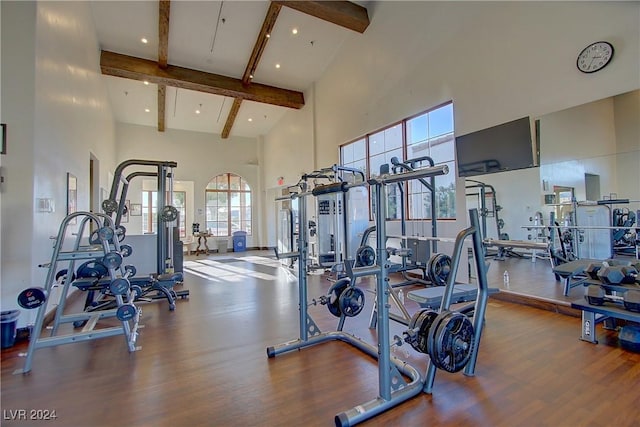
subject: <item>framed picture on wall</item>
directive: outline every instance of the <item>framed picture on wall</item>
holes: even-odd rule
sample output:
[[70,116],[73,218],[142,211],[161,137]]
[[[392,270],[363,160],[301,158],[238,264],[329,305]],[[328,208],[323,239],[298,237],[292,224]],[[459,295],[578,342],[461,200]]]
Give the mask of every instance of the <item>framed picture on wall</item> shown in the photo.
[[6,147],[7,141],[7,134],[6,125],[7,124],[4,123],[0,124],[0,133],[1,131],[0,140],[0,154],[6,154],[7,152],[7,145]]
[[[67,215],[77,212],[77,179],[72,173],[67,173]],[[76,224],[76,218],[69,222],[71,224]]]
[[131,203],[130,215],[133,216],[142,216],[142,205],[137,203],[133,203],[132,205]]

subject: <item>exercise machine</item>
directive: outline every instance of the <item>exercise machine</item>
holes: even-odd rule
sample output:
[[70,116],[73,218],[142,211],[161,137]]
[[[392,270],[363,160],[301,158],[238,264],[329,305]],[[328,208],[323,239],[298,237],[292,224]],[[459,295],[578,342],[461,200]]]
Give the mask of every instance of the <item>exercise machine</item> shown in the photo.
[[[299,338],[267,348],[267,354],[270,359],[290,351],[301,349],[325,342],[337,340],[345,342],[377,360],[378,370],[378,396],[372,400],[335,415],[335,423],[339,426],[351,426],[371,418],[423,392],[431,393],[437,367],[453,371],[465,369],[465,374],[470,375],[474,373],[488,296],[482,241],[478,226],[477,213],[470,212],[472,227],[460,233],[454,248],[456,259],[460,258],[464,238],[472,235],[479,278],[479,289],[473,320],[449,310],[453,288],[454,270],[450,276],[446,285],[440,312],[433,315],[422,312],[412,319],[410,327],[402,336],[390,337],[388,294],[386,285],[389,278],[389,271],[384,244],[387,238],[385,231],[386,211],[386,195],[385,186],[412,179],[424,178],[448,173],[448,167],[444,165],[395,174],[384,173],[364,183],[340,182],[317,187],[310,191],[302,184],[299,193],[289,196],[301,200],[298,213],[300,225],[307,222],[305,198],[312,196],[349,192],[351,188],[368,185],[374,187],[376,232],[376,265],[352,268],[353,277],[376,276],[377,332],[377,346],[371,345],[350,333],[343,331],[345,319],[360,312],[364,303],[364,293],[356,291],[351,279],[342,278],[332,286],[334,297],[339,292],[339,298],[325,296],[318,301],[334,308],[340,315],[340,320],[336,331],[322,333],[308,312],[306,263],[308,258],[308,243],[306,233],[299,233],[298,252],[280,254],[280,258],[294,258],[298,259],[299,315]],[[391,355],[391,349],[406,342],[419,351],[429,353],[431,361],[424,377],[415,367]]]
[[[136,347],[141,309],[134,304],[135,296],[128,279],[130,272],[126,271],[122,263],[123,254],[113,220],[107,215],[79,211],[66,216],[60,226],[53,248],[51,262],[40,265],[49,269],[44,286],[25,289],[18,295],[18,302],[21,307],[28,309],[37,309],[36,321],[31,332],[30,341],[24,367],[14,373],[26,373],[31,371],[35,351],[41,348],[94,340],[123,334],[129,353],[137,350],[141,347]],[[112,309],[94,312],[84,312],[65,314],[66,300],[72,287],[98,286],[98,277],[78,278],[76,274],[76,263],[88,261],[101,264],[107,270],[99,287],[108,290],[115,300],[115,305]],[[49,297],[53,288],[57,283],[62,289],[49,337],[41,337],[48,306],[52,302]],[[69,333],[62,331],[60,326],[67,323],[84,324],[83,330]],[[115,318],[121,323],[117,326],[96,328],[99,320]],[[95,227],[98,240],[95,244],[85,244],[89,237],[91,224]],[[63,274],[60,264],[67,262]],[[73,239],[71,244],[64,242],[69,239]],[[77,231],[73,229],[79,220]]]
[[[139,160],[135,159],[125,161],[118,165],[115,171],[109,198],[102,202],[102,207],[106,214],[115,217],[114,221],[117,228],[123,234],[124,227],[120,225],[121,219],[125,213],[127,196],[130,183],[136,177],[157,177],[157,213],[156,270],[153,275],[135,277],[133,274],[129,281],[136,287],[138,298],[151,299],[166,299],[170,310],[175,310],[177,298],[186,299],[189,294],[188,290],[174,290],[175,285],[183,282],[182,251],[178,228],[179,218],[179,211],[169,203],[173,200],[173,168],[177,167],[177,162],[168,161]],[[131,167],[141,167],[145,169],[136,171],[124,176],[125,169]]]

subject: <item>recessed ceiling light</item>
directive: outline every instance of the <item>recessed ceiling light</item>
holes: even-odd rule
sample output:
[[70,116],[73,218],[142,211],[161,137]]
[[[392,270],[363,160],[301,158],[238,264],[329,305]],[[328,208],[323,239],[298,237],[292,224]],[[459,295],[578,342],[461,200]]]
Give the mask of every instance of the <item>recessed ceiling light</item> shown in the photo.
[[144,85],[149,85],[149,82],[145,80],[144,82],[143,80]]
[[149,108],[145,108],[145,112],[148,113],[150,112],[150,109]]
[[292,30],[292,34],[296,35],[298,33],[298,29],[297,28],[293,28]]
[[148,42],[148,40],[147,39],[143,37],[142,39],[141,37],[141,41],[143,44],[147,44]]
[[200,114],[200,110],[198,109],[196,109],[195,112],[196,114]]
[[254,120],[252,118],[248,118],[248,121],[251,122]]
[[279,63],[274,66],[279,69],[281,67]]

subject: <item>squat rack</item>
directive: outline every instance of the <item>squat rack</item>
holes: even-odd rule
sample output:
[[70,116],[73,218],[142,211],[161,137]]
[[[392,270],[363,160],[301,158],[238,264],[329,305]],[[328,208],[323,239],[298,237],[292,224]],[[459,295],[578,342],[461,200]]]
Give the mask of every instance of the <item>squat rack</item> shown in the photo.
[[[396,337],[391,345],[389,323],[389,295],[387,286],[389,270],[383,243],[377,245],[376,265],[352,269],[355,277],[370,275],[376,276],[376,293],[378,336],[376,347],[343,330],[345,315],[341,315],[337,331],[323,333],[308,313],[306,268],[308,245],[306,233],[300,232],[297,252],[279,254],[279,258],[298,258],[299,314],[299,338],[266,348],[269,359],[283,353],[312,346],[320,343],[338,340],[349,344],[378,360],[378,372],[379,394],[375,399],[356,406],[335,416],[335,423],[339,426],[351,426],[373,417],[423,392],[431,393],[437,368],[430,362],[424,379],[415,367],[391,355],[392,345],[402,345],[402,338]],[[376,238],[378,242],[386,242],[386,185],[413,179],[418,179],[448,173],[448,166],[443,165],[395,174],[384,173],[364,183],[352,183],[342,182],[318,187],[309,192],[304,182],[300,185],[301,192],[288,197],[302,199],[298,212],[300,224],[306,224],[307,216],[304,198],[308,196],[341,192],[346,192],[352,187],[366,185],[375,186],[376,226]],[[473,236],[476,265],[479,273],[479,290],[474,312],[473,325],[476,335],[471,352],[472,356],[465,368],[465,374],[473,376],[488,297],[488,286],[484,261],[484,250],[476,209],[470,212],[471,227],[460,232],[456,238],[453,260],[460,261],[464,238]],[[452,270],[447,281],[441,310],[448,310],[452,301],[453,287],[458,263],[452,263]],[[403,375],[411,379],[408,384]],[[277,200],[289,199],[285,197]]]

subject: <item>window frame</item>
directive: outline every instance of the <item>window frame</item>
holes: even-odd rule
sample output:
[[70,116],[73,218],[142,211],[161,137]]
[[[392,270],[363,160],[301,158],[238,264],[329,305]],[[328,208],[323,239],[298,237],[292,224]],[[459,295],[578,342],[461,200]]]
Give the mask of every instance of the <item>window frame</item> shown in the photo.
[[[243,231],[252,236],[252,225],[253,191],[246,179],[239,175],[228,172],[217,175],[211,179],[205,188],[204,198],[205,212],[205,228],[207,231],[212,230],[211,234],[216,237],[232,237],[234,232],[239,231]],[[222,194],[226,195],[226,220],[219,220],[217,216],[214,219],[209,217],[210,208],[215,208],[219,209],[225,203],[213,205],[209,203],[209,193],[214,194]],[[220,223],[226,221],[226,234],[219,234],[219,230],[221,230]],[[238,216],[237,220],[238,226],[234,226],[234,212],[238,212]],[[232,181],[237,179],[237,188],[231,188],[235,185]],[[233,204],[236,199],[240,202],[237,205]],[[210,187],[220,185],[220,188],[212,188]],[[210,227],[209,223],[215,224],[215,227]]]
[[[369,179],[372,175],[370,144],[371,137],[382,133],[396,126],[401,125],[402,145],[401,143],[402,158],[407,159],[408,151],[417,142],[409,143],[409,122],[422,116],[426,116],[427,124],[425,140],[420,140],[428,144],[435,141],[451,139],[454,145],[455,143],[455,124],[453,118],[453,101],[451,100],[410,116],[401,120],[367,133],[339,146],[339,154],[340,164],[344,166],[353,166],[359,159],[344,163],[344,149],[350,145],[364,141],[365,148],[364,169],[365,176]],[[452,158],[439,162],[434,161],[435,165],[447,164],[450,170],[449,175],[453,176],[453,183],[443,188],[444,192],[438,191],[437,181],[439,177],[436,177],[435,199],[436,205],[436,220],[455,221],[457,216],[457,211],[455,202],[456,186],[456,175],[455,146],[453,145]],[[429,137],[429,114],[451,105],[451,130],[433,137]],[[430,191],[425,188],[420,192],[410,192],[410,182],[403,182],[402,185],[405,220],[431,220],[431,210],[426,207],[420,209],[424,215],[416,217],[411,213],[409,198],[414,194],[428,195]],[[386,212],[397,213],[386,219],[390,221],[400,221],[398,209],[388,207]],[[444,207],[451,215],[447,216],[439,215],[443,207],[438,204],[441,199],[451,204]],[[369,190],[369,212],[370,220],[373,220],[373,196]],[[395,186],[387,186],[387,192],[397,190]],[[393,204],[393,198],[387,197],[387,204]],[[393,151],[388,150],[374,155],[384,154]],[[380,171],[376,171],[372,176],[378,175]],[[385,158],[385,162],[389,163],[390,159]],[[427,148],[431,152],[431,144]],[[454,197],[443,197],[443,195],[450,196]]]

